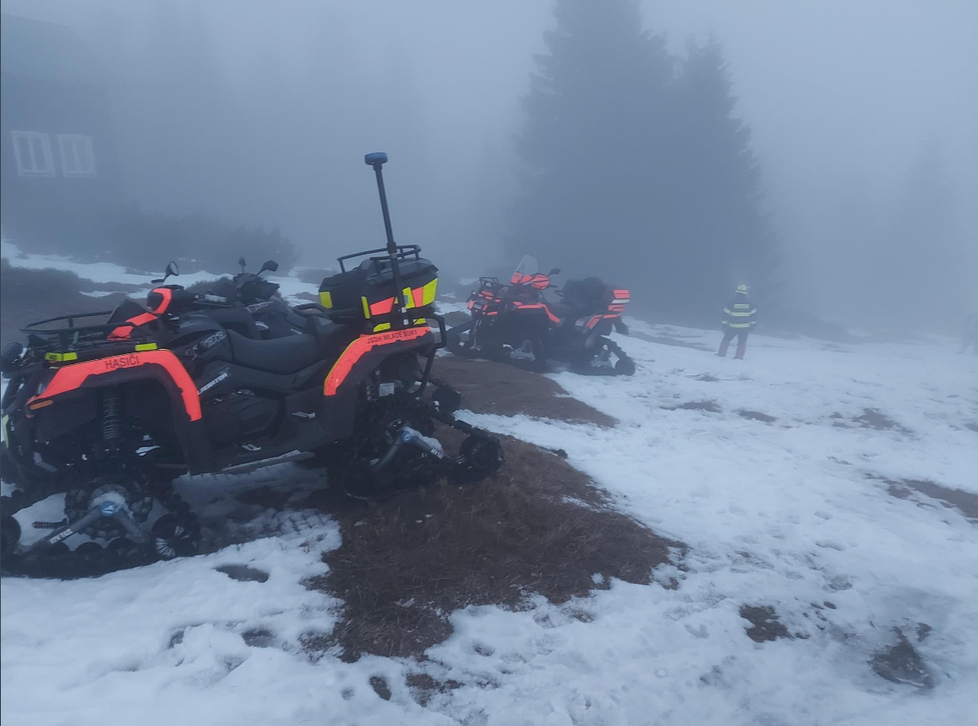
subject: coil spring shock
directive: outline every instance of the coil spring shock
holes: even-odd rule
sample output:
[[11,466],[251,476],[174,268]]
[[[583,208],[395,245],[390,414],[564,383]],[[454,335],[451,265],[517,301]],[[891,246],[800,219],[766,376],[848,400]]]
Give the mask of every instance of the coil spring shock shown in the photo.
[[123,426],[123,422],[121,406],[121,398],[118,390],[110,389],[104,395],[102,401],[102,431],[103,443],[108,444],[114,443],[121,437]]

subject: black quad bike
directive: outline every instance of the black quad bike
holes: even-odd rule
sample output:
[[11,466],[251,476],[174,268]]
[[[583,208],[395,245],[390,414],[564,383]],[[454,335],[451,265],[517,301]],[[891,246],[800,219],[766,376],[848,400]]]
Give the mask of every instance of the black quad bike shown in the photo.
[[[438,271],[416,245],[398,246],[393,239],[382,175],[385,153],[365,157],[376,173],[388,246],[341,257],[339,273],[322,281],[319,302],[291,308],[303,332],[264,339],[259,331],[237,332],[251,313],[221,296],[194,294],[163,279],[148,295],[147,308],[126,303],[113,312],[59,317],[26,327],[27,345],[11,344],[2,353],[2,373],[10,381],[2,401],[3,477],[17,489],[2,501],[0,532],[4,572],[60,576],[92,574],[199,551],[200,522],[170,484],[179,475],[239,471],[296,458],[324,466],[330,481],[355,496],[370,496],[430,482],[443,475],[456,482],[482,479],[500,467],[503,455],[499,440],[452,417],[459,396],[429,382],[434,355],[446,339],[444,321],[432,311]],[[64,522],[34,525],[50,530],[30,547],[22,547],[15,512],[53,494],[65,492]],[[448,456],[432,435],[438,422],[466,433],[457,456]],[[71,552],[64,541],[76,532],[91,538]],[[156,502],[167,511],[150,524]],[[92,324],[91,317],[108,315],[108,319]]]
[[[631,296],[628,290],[612,288],[596,277],[567,281],[562,289],[552,288],[551,276],[561,273],[556,268],[545,274],[539,273],[536,259],[528,255],[523,258],[507,285],[492,277],[480,278],[480,287],[473,291],[467,303],[472,320],[450,330],[451,351],[460,355],[509,362],[537,372],[547,371],[547,359],[563,361],[576,373],[594,375],[634,375],[636,365],[608,335],[613,329],[626,334],[628,329],[620,318]],[[553,289],[561,300],[549,301],[544,294],[547,289]]]

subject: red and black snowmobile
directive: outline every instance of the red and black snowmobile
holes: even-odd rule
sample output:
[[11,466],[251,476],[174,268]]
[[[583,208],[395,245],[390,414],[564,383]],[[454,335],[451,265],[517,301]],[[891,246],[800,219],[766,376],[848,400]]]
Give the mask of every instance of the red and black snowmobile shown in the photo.
[[[391,230],[381,170],[388,157],[379,153],[365,157],[376,173],[387,232],[387,246],[339,258],[341,272],[322,281],[320,303],[296,306],[291,312],[301,322],[302,332],[266,339],[236,331],[250,313],[221,297],[196,295],[165,280],[148,295],[147,308],[127,303],[96,324],[87,323],[94,315],[67,315],[26,327],[27,345],[13,343],[2,352],[2,374],[10,380],[2,401],[3,477],[17,489],[2,501],[1,534],[4,572],[60,576],[91,574],[199,551],[201,523],[170,485],[179,475],[234,471],[290,459],[311,461],[326,468],[331,483],[357,496],[369,496],[433,481],[443,475],[460,482],[481,479],[499,468],[503,452],[497,439],[454,418],[443,402],[458,400],[453,390],[426,395],[435,353],[445,339],[444,321],[433,312],[438,269],[414,245],[396,246]],[[46,534],[28,548],[21,545],[16,511],[57,493],[65,493],[64,521],[51,523]],[[457,456],[448,456],[432,436],[438,422],[467,433]],[[71,551],[64,541],[77,532],[92,539]],[[156,502],[167,512],[153,519]],[[442,335],[437,338],[428,322],[436,324]],[[363,261],[348,270],[352,259]]]
[[[627,334],[627,328],[620,318],[631,296],[628,290],[614,288],[594,277],[567,281],[562,289],[553,288],[551,277],[561,272],[556,268],[545,274],[540,273],[536,258],[526,255],[516,268],[508,285],[491,276],[480,278],[480,287],[473,291],[467,303],[472,320],[450,331],[451,349],[457,354],[510,362],[537,372],[547,370],[547,358],[568,363],[574,372],[595,375],[633,375],[635,364],[608,335],[614,330]],[[551,289],[560,297],[558,301],[548,300],[544,292]]]

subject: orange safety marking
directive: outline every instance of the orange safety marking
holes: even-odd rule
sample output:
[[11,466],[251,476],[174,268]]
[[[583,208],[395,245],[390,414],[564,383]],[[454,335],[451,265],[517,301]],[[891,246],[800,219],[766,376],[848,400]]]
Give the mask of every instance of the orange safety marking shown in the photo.
[[363,335],[349,344],[331,368],[324,382],[324,396],[333,396],[359,360],[366,354],[376,347],[395,343],[415,340],[431,334],[430,328],[426,326],[387,331],[380,333]]
[[186,412],[192,422],[201,419],[201,408],[196,388],[189,374],[174,354],[166,350],[138,352],[69,365],[59,368],[42,394],[33,396],[28,402],[29,408],[34,401],[48,398],[77,389],[91,376],[96,376],[145,365],[159,365],[166,371],[180,392]]

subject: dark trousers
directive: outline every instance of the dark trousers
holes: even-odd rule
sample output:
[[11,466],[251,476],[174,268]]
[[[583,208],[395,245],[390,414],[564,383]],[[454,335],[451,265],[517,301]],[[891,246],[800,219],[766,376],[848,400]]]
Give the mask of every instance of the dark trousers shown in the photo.
[[718,353],[719,357],[726,357],[729,345],[733,338],[736,336],[738,340],[735,359],[743,359],[746,351],[746,345],[749,332],[749,328],[728,328],[725,329],[723,341],[722,339]]

